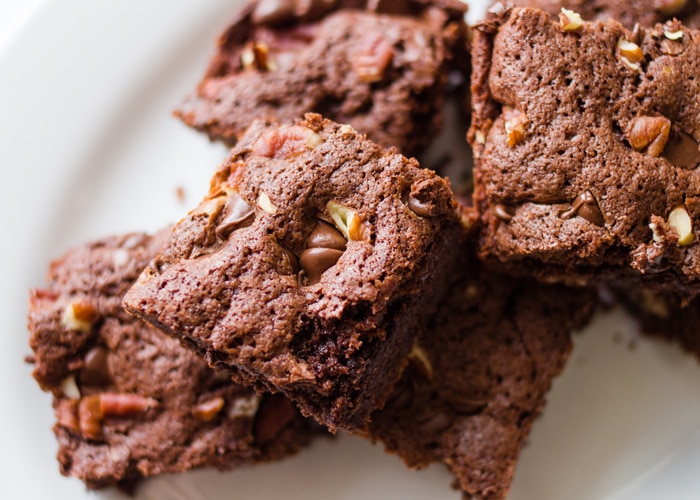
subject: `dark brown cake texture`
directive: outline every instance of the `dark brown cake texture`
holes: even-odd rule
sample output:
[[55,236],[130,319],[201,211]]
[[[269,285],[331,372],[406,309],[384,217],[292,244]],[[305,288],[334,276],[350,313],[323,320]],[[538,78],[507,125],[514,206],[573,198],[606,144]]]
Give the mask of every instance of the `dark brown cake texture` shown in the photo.
[[650,26],[677,18],[685,25],[697,29],[700,25],[700,4],[695,0],[630,0],[626,1],[614,0],[508,0],[510,4],[517,7],[537,8],[545,11],[557,18],[562,12],[562,8],[573,11],[581,16],[584,20],[591,21],[599,20],[601,21],[616,20],[629,29],[633,29],[637,23],[643,26]]
[[427,145],[439,130],[443,120],[441,111],[449,71],[460,71],[466,76],[468,64],[465,16],[466,5],[456,0],[311,0],[261,0],[246,5],[219,38],[217,51],[196,91],[187,97],[175,113],[188,125],[207,133],[211,139],[234,143],[254,119],[274,119],[282,123],[290,123],[308,112],[315,112],[340,123],[349,123],[381,145],[395,146],[408,155]]
[[473,121],[468,137],[475,150],[475,200],[482,217],[479,245],[481,257],[509,270],[549,280],[624,282],[692,297],[700,290],[700,247],[696,235],[700,222],[700,177],[698,173],[700,129],[700,49],[698,33],[674,21],[647,29],[627,30],[615,21],[590,23],[573,17],[553,22],[544,11],[514,8],[494,14],[476,28],[473,50]]
[[215,367],[231,369],[240,381],[266,391],[281,392],[297,402],[301,410],[331,428],[365,429],[370,412],[383,404],[398,376],[417,329],[439,301],[450,261],[459,250],[464,231],[447,181],[392,150],[382,150],[348,125],[341,125],[312,114],[293,125],[254,124],[213,178],[209,195],[176,226],[164,249],[125,296],[125,308],[186,342]]
[[687,353],[700,361],[700,301],[697,297],[692,300],[688,300],[671,293],[659,293],[648,289],[631,287],[620,287],[612,290],[613,295],[627,311],[633,314],[641,332],[646,335],[664,340],[678,346]]
[[80,478],[90,490],[115,485],[130,492],[140,479],[159,474],[179,472],[204,466],[227,469],[236,465],[282,458],[299,450],[319,428],[299,415],[290,402],[280,396],[260,395],[231,381],[227,374],[216,372],[178,342],[123,311],[121,301],[123,295],[164,242],[169,231],[165,230],[153,237],[137,233],[106,238],[74,248],[50,265],[47,287],[32,290],[28,319],[34,366],[34,377],[43,389],[52,393],[56,422],[54,429],[59,444],[58,459],[62,475]]
[[536,283],[530,280],[517,280],[481,270],[474,260],[466,260],[456,269],[446,298],[415,345],[406,371],[385,408],[373,414],[371,436],[385,444],[387,450],[399,454],[409,467],[424,467],[434,462],[445,463],[455,475],[465,498],[504,498],[509,490],[519,453],[527,439],[533,422],[542,410],[552,380],[563,368],[572,347],[570,333],[585,324],[591,316],[596,300],[594,290]]

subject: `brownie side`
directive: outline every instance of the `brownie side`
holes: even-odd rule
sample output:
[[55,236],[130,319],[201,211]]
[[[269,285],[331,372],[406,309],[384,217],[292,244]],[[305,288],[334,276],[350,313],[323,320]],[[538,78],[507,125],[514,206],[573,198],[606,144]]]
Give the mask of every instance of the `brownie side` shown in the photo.
[[383,404],[410,349],[415,328],[439,301],[450,259],[459,251],[463,231],[448,181],[390,149],[382,149],[351,128],[311,114],[294,125],[254,124],[213,178],[209,196],[177,225],[164,249],[124,298],[126,308],[184,341],[216,367],[231,369],[239,380],[262,389],[281,392],[297,402],[301,410],[331,428],[341,427],[353,430],[365,427],[370,412]]
[[691,300],[685,299],[674,294],[655,292],[651,290],[631,286],[629,287],[618,287],[612,290],[614,296],[633,316],[637,322],[640,330],[643,334],[675,344],[700,361],[700,301],[697,297]]
[[395,146],[408,155],[427,145],[443,124],[442,107],[449,70],[460,71],[465,77],[468,66],[465,15],[466,5],[457,1],[428,1],[401,0],[390,2],[295,2],[260,1],[247,5],[219,38],[217,50],[202,81],[175,112],[186,124],[208,134],[211,139],[234,143],[254,119],[274,119],[283,123],[290,123],[308,112],[315,112],[335,121],[350,124],[383,146]]
[[584,20],[591,21],[597,20],[601,21],[616,20],[629,29],[633,29],[637,23],[643,26],[652,26],[676,18],[689,27],[696,28],[700,27],[700,5],[694,0],[639,0],[624,2],[609,0],[508,0],[514,6],[540,9],[557,18],[562,8],[571,10],[579,14]]
[[491,17],[477,27],[473,48],[473,120],[468,137],[475,150],[475,200],[482,216],[480,256],[514,271],[548,280],[635,280],[642,285],[692,296],[699,290],[700,250],[695,233],[700,224],[700,179],[698,175],[700,128],[700,104],[696,97],[700,88],[698,33],[675,22],[630,32],[615,21],[584,23],[574,29],[551,21],[545,12],[515,8]]
[[278,459],[295,452],[308,443],[317,427],[298,414],[291,403],[280,396],[262,395],[232,382],[227,374],[213,370],[178,342],[128,314],[121,307],[121,297],[165,241],[169,230],[164,230],[153,237],[137,233],[101,239],[70,250],[61,258],[51,263],[46,287],[32,290],[28,318],[35,379],[44,390],[52,393],[56,422],[54,430],[59,446],[57,457],[62,475],[80,478],[90,490],[116,485],[130,492],[142,478],[165,473],[173,473],[206,466],[227,469],[239,464]]
[[528,280],[517,280],[491,273],[470,261],[455,269],[448,295],[415,345],[406,370],[384,409],[373,413],[370,437],[383,443],[387,451],[398,454],[409,467],[422,468],[434,462],[446,464],[455,475],[465,498],[504,498],[509,490],[520,450],[527,439],[533,422],[541,412],[553,378],[560,373],[571,351],[570,332],[588,322],[594,308],[597,295],[590,289],[541,284]]

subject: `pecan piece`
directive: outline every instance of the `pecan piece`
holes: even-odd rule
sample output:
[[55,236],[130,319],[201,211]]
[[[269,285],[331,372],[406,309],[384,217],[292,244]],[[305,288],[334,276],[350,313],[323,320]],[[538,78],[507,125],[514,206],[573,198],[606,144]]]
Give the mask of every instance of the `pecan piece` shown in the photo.
[[657,157],[661,155],[665,147],[668,140],[671,127],[671,123],[668,118],[661,116],[642,116],[632,120],[627,131],[627,138],[632,148],[636,151],[645,151],[652,156]]
[[382,80],[393,58],[394,53],[392,45],[384,38],[379,35],[371,35],[364,39],[359,48],[353,55],[351,59],[351,63],[353,70],[361,81],[365,83],[374,83]]

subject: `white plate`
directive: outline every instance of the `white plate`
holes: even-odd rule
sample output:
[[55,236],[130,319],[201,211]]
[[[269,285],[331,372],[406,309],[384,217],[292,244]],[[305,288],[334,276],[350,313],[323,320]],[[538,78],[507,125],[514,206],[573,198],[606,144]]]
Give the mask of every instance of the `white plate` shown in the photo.
[[[35,499],[122,498],[114,491],[88,495],[79,481],[59,476],[49,396],[38,389],[23,358],[29,353],[25,320],[29,287],[42,285],[48,261],[76,244],[105,235],[135,230],[153,231],[183,215],[205,192],[211,171],[225,155],[224,149],[181,125],[169,112],[200,77],[216,34],[225,24],[238,1],[94,0],[33,1],[23,5],[2,0],[0,13],[13,12],[23,23],[0,22],[0,132],[2,265],[0,305],[5,326],[0,345],[0,426],[2,430],[0,499]],[[563,376],[556,381],[544,417],[538,420],[517,469],[510,499],[614,499],[697,498],[700,479],[700,370],[696,362],[674,348],[636,337],[631,321],[618,311],[599,315],[593,325],[576,338],[575,350]],[[451,476],[441,465],[417,472],[407,471],[397,458],[358,438],[342,436],[334,443],[321,440],[291,460],[224,473],[201,471],[147,481],[139,491],[139,498],[336,499],[458,499],[461,495],[450,488]],[[185,200],[178,201],[177,188],[185,188]]]

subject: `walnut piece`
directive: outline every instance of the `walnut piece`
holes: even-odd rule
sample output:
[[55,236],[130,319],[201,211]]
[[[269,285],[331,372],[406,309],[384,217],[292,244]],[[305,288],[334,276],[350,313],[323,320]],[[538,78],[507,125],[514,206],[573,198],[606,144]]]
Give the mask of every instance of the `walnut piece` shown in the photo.
[[578,30],[583,24],[583,21],[580,15],[576,12],[562,7],[559,14],[560,26],[563,31],[569,32]]
[[643,60],[644,56],[642,49],[636,44],[628,40],[620,38],[617,43],[617,47],[619,51],[621,61],[629,68],[637,72],[640,68],[639,63]]
[[504,117],[505,119],[504,126],[506,134],[506,141],[509,147],[513,147],[520,143],[523,139],[525,135],[525,128],[528,123],[528,118],[524,113],[514,110],[506,110]]

